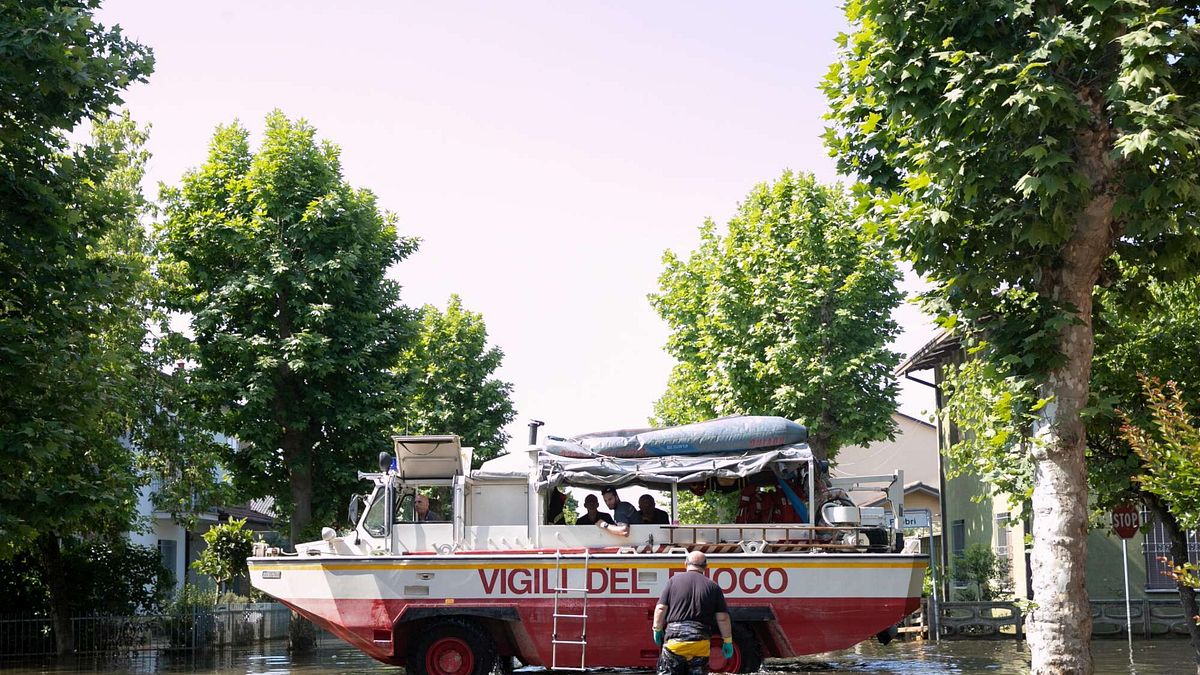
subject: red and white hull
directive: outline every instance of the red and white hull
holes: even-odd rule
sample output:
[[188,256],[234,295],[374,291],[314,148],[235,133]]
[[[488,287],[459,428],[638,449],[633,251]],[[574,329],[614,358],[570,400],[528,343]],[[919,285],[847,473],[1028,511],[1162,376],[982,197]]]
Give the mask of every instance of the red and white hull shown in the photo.
[[[680,554],[591,554],[532,552],[437,555],[251,558],[249,567],[253,585],[382,662],[403,664],[405,651],[424,622],[442,616],[478,617],[488,625],[503,654],[513,654],[534,665],[571,664],[589,667],[653,667],[659,653],[651,638],[650,621],[655,603],[669,576],[683,572]],[[724,590],[734,621],[753,625],[765,655],[783,657],[818,653],[852,646],[892,626],[919,607],[927,556],[903,554],[804,553],[722,554],[709,554],[709,576]],[[552,658],[556,594],[559,614],[587,614],[587,619],[558,618],[559,640],[574,639],[586,630],[586,648],[560,642]],[[586,590],[556,593],[557,588]]]

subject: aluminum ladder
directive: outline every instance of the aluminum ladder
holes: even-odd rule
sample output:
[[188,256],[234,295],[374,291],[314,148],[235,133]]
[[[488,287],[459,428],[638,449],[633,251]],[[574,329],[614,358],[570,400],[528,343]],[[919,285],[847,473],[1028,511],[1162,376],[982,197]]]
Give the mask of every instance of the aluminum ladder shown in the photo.
[[[582,575],[582,587],[558,587],[558,583],[563,583],[563,561],[561,550],[557,550],[555,559],[556,563],[554,581],[555,587],[549,590],[554,594],[552,632],[552,659],[551,670],[572,671],[586,671],[586,631],[588,615],[588,591],[587,587],[589,570],[590,554],[586,548],[584,552]],[[559,665],[557,652],[559,645],[569,645],[578,646],[580,650],[580,660],[578,666]],[[579,621],[579,639],[559,639],[560,620]],[[560,598],[567,599],[572,594],[577,594],[582,600],[582,607],[579,614],[560,612]]]

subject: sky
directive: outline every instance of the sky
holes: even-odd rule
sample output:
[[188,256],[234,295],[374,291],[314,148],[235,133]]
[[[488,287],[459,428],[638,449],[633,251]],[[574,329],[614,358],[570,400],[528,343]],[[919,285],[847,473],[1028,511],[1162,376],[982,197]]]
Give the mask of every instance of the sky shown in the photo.
[[[154,49],[156,68],[148,83],[133,85],[124,98],[134,120],[151,126],[147,195],[203,162],[214,128],[237,119],[255,134],[273,108],[315,125],[319,136],[339,145],[346,180],[373,191],[382,207],[396,214],[400,234],[421,238],[420,250],[389,273],[402,284],[405,304],[445,306],[452,293],[485,319],[491,341],[506,354],[497,376],[512,383],[517,418],[509,428],[514,444],[524,444],[529,419],[545,420],[544,434],[565,435],[646,424],[674,362],[662,349],[669,333],[646,299],[656,290],[664,251],[690,252],[706,217],[723,224],[755,184],[777,178],[784,170],[807,171],[828,182],[839,179],[821,140],[826,102],[817,85],[835,56],[835,36],[847,26],[835,2],[588,2],[422,3],[236,2],[174,3],[139,0],[108,0],[99,19]],[[933,336],[931,324],[914,306],[896,312],[905,333],[894,347],[907,355]],[[926,388],[906,383],[900,411],[925,418],[934,405]]]

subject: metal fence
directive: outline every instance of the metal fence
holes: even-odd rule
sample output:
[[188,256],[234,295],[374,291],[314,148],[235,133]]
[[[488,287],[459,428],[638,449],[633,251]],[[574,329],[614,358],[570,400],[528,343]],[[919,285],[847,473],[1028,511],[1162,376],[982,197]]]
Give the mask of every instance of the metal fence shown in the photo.
[[[85,616],[72,619],[76,656],[135,656],[139,654],[172,650],[193,651],[213,647],[249,645],[257,642],[288,637],[291,611],[278,603],[249,603],[205,608],[191,608],[166,614],[138,616]],[[52,622],[46,617],[0,617],[0,658],[19,658],[51,656],[57,652]]]
[[[1017,604],[1010,602],[939,602],[939,624],[942,638],[962,638],[1023,639],[1025,615]],[[1133,636],[1145,638],[1189,635],[1187,622],[1193,620],[1185,614],[1178,599],[1144,599],[1131,601],[1130,616]],[[1093,620],[1093,637],[1125,637],[1127,633],[1125,600],[1092,600],[1091,604]],[[929,622],[912,621],[924,627]]]

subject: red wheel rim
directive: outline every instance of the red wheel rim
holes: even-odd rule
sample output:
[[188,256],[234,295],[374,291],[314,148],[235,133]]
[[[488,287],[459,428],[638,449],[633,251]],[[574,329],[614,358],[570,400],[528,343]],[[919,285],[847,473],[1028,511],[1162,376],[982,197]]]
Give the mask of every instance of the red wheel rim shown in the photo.
[[438,640],[431,645],[426,655],[426,672],[430,675],[469,675],[474,669],[474,656],[468,644],[461,639],[454,637],[446,637]]
[[726,660],[723,655],[722,648],[723,642],[719,639],[713,639],[710,655],[709,664],[711,672],[718,672],[735,673],[740,670],[742,657],[741,651],[736,642],[734,644],[734,653],[732,657]]

